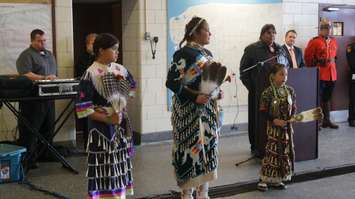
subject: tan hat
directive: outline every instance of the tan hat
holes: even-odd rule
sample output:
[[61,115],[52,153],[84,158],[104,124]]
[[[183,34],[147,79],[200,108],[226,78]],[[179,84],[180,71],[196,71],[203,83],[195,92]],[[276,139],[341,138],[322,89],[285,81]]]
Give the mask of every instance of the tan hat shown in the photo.
[[322,18],[320,22],[320,29],[327,29],[331,28],[331,23],[328,19],[324,18]]

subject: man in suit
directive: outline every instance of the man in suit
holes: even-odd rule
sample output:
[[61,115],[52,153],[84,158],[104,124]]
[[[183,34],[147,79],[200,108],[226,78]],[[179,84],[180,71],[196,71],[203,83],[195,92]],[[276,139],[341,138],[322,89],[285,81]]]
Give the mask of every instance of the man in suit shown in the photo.
[[282,47],[286,53],[287,58],[290,66],[290,68],[300,68],[304,66],[304,64],[302,52],[301,48],[294,46],[297,35],[297,34],[295,30],[290,30],[286,32],[285,37],[285,43]]

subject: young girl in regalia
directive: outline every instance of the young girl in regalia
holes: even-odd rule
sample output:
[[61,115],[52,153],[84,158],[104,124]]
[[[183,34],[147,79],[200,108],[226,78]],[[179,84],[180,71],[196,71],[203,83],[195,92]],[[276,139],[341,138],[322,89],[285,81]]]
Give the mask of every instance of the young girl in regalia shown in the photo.
[[105,198],[120,199],[124,199],[128,195],[133,195],[133,186],[132,169],[130,149],[131,144],[130,140],[131,134],[131,130],[129,121],[126,110],[126,104],[128,99],[134,91],[136,84],[132,76],[125,67],[116,63],[118,55],[118,47],[119,43],[117,38],[111,34],[103,33],[96,37],[93,47],[95,55],[95,61],[86,71],[80,83],[80,100],[76,105],[77,113],[79,118],[88,117],[89,136],[87,144],[88,160],[87,176],[88,178],[88,199],[101,199]]
[[260,105],[260,112],[265,115],[268,120],[267,123],[267,141],[265,149],[265,155],[262,161],[260,173],[260,181],[256,187],[261,191],[267,191],[269,187],[280,189],[285,189],[286,185],[282,182],[290,180],[294,170],[294,157],[293,134],[292,124],[288,122],[295,113],[296,109],[295,98],[295,94],[294,89],[286,85],[287,77],[287,70],[283,64],[275,64],[272,68],[270,76],[270,82],[271,84],[262,94]]

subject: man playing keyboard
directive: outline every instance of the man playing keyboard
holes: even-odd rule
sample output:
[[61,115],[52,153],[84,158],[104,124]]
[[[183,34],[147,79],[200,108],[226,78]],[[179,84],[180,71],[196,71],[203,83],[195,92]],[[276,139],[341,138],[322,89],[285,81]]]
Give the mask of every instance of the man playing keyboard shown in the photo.
[[[45,48],[46,42],[46,37],[45,32],[39,29],[35,29],[30,33],[31,42],[30,46],[21,53],[16,62],[16,65],[18,73],[25,76],[34,81],[37,80],[54,80],[57,76],[57,65],[53,54]],[[38,100],[34,101],[20,101],[19,104],[20,113],[32,126],[32,127],[47,139],[50,144],[53,140],[49,140],[52,136],[54,128],[55,114],[55,106],[53,100]],[[21,120],[18,121],[19,131],[19,144],[27,148],[26,166],[31,169],[37,168],[38,166],[32,154],[35,154],[35,151],[41,149],[37,137],[28,130]]]

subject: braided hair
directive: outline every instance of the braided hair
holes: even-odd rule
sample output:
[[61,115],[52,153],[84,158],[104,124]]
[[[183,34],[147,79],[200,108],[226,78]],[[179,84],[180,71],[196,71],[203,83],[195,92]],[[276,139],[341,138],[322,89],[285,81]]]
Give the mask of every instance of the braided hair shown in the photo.
[[185,28],[185,32],[184,37],[180,43],[179,42],[179,47],[180,49],[182,45],[185,41],[189,42],[192,41],[193,37],[193,33],[198,32],[203,28],[204,23],[208,22],[204,19],[200,17],[195,16],[186,24]]

